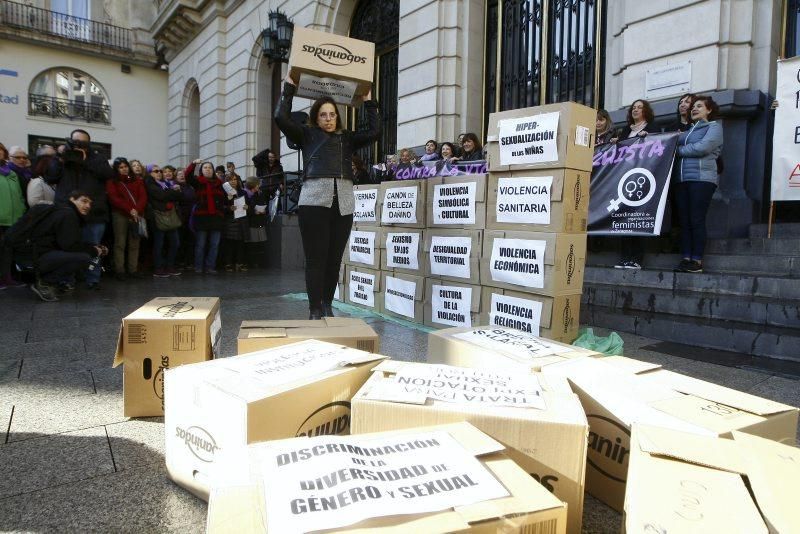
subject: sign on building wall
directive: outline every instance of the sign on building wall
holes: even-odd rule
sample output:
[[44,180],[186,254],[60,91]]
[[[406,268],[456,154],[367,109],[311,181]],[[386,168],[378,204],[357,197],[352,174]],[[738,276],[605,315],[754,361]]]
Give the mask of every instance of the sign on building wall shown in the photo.
[[645,99],[650,100],[689,93],[691,84],[691,61],[685,61],[647,69],[645,77]]
[[777,84],[776,97],[779,103],[775,116],[773,138],[773,152],[771,186],[771,201],[793,201],[800,200],[800,56],[778,61],[777,66]]

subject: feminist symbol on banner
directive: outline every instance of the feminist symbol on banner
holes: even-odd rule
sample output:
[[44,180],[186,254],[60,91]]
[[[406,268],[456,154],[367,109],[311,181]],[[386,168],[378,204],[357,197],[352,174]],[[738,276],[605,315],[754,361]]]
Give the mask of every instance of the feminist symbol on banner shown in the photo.
[[618,198],[611,200],[606,209],[610,212],[618,210],[621,203],[631,207],[636,207],[641,206],[649,202],[656,192],[657,186],[654,175],[647,169],[639,167],[627,171],[620,179],[618,186]]

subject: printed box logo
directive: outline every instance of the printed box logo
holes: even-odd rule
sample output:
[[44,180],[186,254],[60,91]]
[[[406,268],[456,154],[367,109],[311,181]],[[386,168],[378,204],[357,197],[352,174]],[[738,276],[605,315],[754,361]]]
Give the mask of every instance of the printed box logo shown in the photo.
[[330,65],[335,66],[346,66],[355,63],[366,64],[366,57],[353,54],[350,50],[340,45],[332,43],[324,43],[317,46],[305,45],[302,47],[303,52],[312,54],[313,56]]
[[162,355],[159,367],[153,378],[153,390],[156,397],[160,399],[162,410],[164,409],[164,371],[169,368],[169,356],[165,355]]
[[170,318],[174,317],[179,313],[184,313],[192,311],[195,308],[187,302],[178,301],[172,304],[164,305],[157,308],[157,312],[166,318]]
[[574,197],[575,201],[574,206],[575,211],[577,211],[582,197],[582,189],[581,180],[579,175],[574,187]]
[[308,416],[299,427],[295,433],[295,437],[312,437],[326,435],[344,435],[348,433],[350,420],[350,402],[344,401],[337,401],[325,405],[317,409]]
[[572,243],[570,246],[570,250],[566,258],[565,266],[566,268],[567,281],[567,285],[570,285],[572,282],[572,278],[574,274],[575,270],[575,263],[576,263],[574,250],[574,246]]
[[588,445],[587,463],[607,478],[625,484],[627,474],[629,450],[622,445],[623,440],[627,441],[630,437],[630,432],[625,426],[610,418],[598,415],[586,415],[590,426]]
[[185,430],[176,426],[176,437],[184,442],[191,453],[202,462],[209,463],[213,462],[215,453],[220,449],[212,435],[200,426],[192,426]]

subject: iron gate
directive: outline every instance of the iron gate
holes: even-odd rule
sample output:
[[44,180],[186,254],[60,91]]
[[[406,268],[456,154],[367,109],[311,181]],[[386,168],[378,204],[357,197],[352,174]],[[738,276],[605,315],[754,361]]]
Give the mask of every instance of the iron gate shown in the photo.
[[[382,134],[376,143],[359,151],[359,155],[367,164],[376,163],[387,154],[394,154],[397,149],[398,60],[399,30],[399,0],[386,1],[361,0],[356,7],[351,24],[350,37],[372,42],[376,44],[375,81],[373,88],[373,97],[379,101],[382,124]],[[352,112],[351,120],[356,129],[366,128],[367,124],[365,110],[361,107]]]
[[488,113],[570,100],[596,107],[602,105],[602,69],[604,61],[602,38],[605,21],[605,11],[602,0],[488,0],[486,7],[486,31],[484,103],[484,125],[488,124]]

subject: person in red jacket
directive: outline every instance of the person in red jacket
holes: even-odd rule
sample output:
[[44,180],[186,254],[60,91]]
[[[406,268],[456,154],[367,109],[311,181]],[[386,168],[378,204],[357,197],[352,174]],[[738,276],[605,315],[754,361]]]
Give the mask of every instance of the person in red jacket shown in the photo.
[[[186,180],[196,190],[196,199],[192,216],[195,235],[195,272],[199,274],[203,273],[217,275],[216,265],[221,233],[225,225],[224,213],[225,209],[224,202],[225,194],[222,187],[223,183],[218,177],[212,163],[198,159],[188,165],[185,171]],[[200,173],[195,177],[195,168],[199,164]]]
[[132,175],[130,165],[126,158],[118,157],[113,161],[114,178],[106,182],[106,191],[112,210],[112,225],[114,236],[114,249],[113,253],[115,273],[118,280],[125,280],[125,253],[127,244],[127,271],[130,276],[136,278],[143,278],[142,274],[138,272],[138,266],[140,239],[138,228],[139,221],[144,218],[144,213],[147,202],[147,195],[144,182]]

